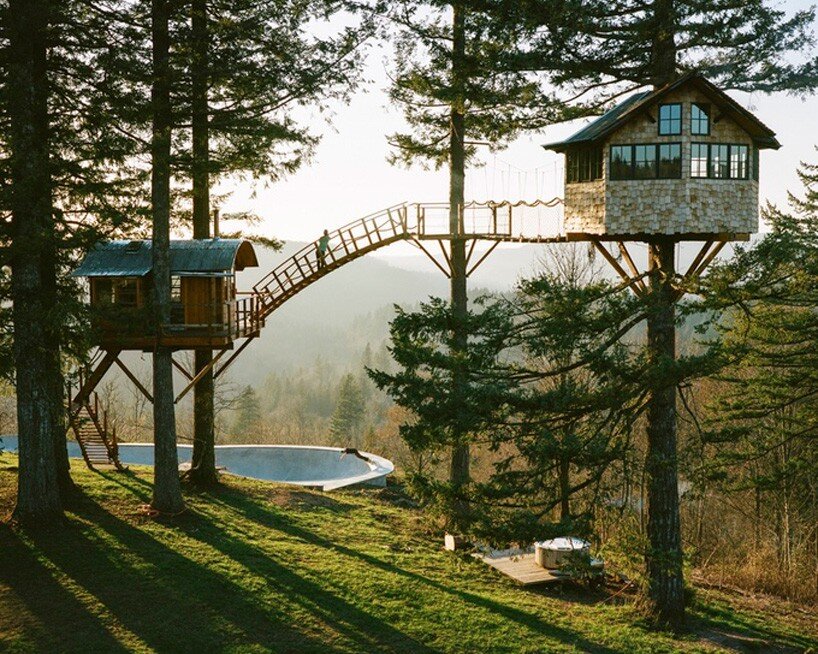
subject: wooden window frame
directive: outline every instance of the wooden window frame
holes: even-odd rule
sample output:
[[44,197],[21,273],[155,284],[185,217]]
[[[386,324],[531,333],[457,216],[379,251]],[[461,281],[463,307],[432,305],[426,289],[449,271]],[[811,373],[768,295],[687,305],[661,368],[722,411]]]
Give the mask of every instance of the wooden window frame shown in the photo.
[[[682,179],[683,175],[683,144],[679,141],[670,141],[658,143],[616,144],[609,145],[609,156],[608,177],[610,181],[635,181],[659,179],[669,180],[670,179]],[[670,176],[665,176],[660,174],[660,154],[662,146],[677,146],[679,150],[679,158],[678,175]],[[636,177],[636,147],[654,148],[654,154],[655,168],[653,177]],[[630,150],[630,159],[629,172],[626,177],[617,176],[613,177],[613,169],[614,161],[613,152],[614,148],[626,148]]]
[[[757,168],[752,158],[754,157],[753,146],[745,143],[708,143],[695,141],[691,142],[690,175],[692,179],[706,179],[729,180],[745,181],[755,177],[756,173],[751,173],[751,167]],[[712,164],[712,147],[727,147],[727,176],[715,176]],[[693,146],[703,146],[706,150],[707,172],[706,176],[693,175]],[[743,148],[746,152],[744,175],[733,175],[733,156],[734,148]]]
[[[692,136],[711,136],[711,131],[712,120],[711,115],[711,105],[708,103],[691,102],[690,119],[690,132]],[[694,118],[694,109],[697,109],[705,115],[707,130],[703,132],[698,132],[694,130],[694,125],[701,123],[701,119]]]
[[[676,102],[672,103],[667,103],[659,104],[657,114],[657,132],[659,136],[680,136],[683,131],[683,123],[684,119],[683,104],[680,102]],[[662,111],[665,107],[670,108],[675,107],[679,107],[678,131],[673,131],[663,132],[662,126],[664,121],[673,123],[677,120],[673,118],[663,119],[662,116]]]

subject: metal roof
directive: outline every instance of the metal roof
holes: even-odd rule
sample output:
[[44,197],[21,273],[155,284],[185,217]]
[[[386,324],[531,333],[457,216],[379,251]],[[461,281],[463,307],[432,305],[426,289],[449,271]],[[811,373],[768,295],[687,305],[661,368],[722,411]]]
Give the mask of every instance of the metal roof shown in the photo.
[[631,96],[563,141],[544,145],[545,149],[561,152],[574,145],[591,144],[603,139],[621,127],[630,120],[655,104],[665,96],[677,89],[687,84],[693,85],[724,113],[728,115],[753,138],[758,147],[777,149],[781,147],[773,131],[724,92],[706,79],[699,73],[691,72],[658,89],[641,92]]
[[[172,274],[197,273],[220,273],[259,265],[251,243],[242,239],[207,239],[205,240],[171,240],[170,245],[170,265]],[[88,253],[82,263],[72,274],[73,276],[96,277],[141,277],[152,271],[152,244],[150,240],[134,241],[123,240],[99,243]]]

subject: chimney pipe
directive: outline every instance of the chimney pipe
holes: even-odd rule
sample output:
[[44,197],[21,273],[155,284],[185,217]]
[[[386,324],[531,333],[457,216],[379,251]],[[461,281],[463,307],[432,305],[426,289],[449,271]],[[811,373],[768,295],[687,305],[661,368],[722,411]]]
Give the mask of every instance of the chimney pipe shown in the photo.
[[213,238],[220,238],[219,229],[219,209],[214,207],[213,212]]

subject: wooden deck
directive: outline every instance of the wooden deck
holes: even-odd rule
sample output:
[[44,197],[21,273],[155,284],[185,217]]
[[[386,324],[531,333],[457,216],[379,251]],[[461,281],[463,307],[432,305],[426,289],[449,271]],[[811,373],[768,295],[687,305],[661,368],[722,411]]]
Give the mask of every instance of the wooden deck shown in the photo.
[[564,578],[553,574],[548,570],[536,564],[533,551],[515,550],[505,550],[501,551],[494,550],[484,553],[475,553],[471,555],[509,577],[522,586],[529,586],[556,582]]

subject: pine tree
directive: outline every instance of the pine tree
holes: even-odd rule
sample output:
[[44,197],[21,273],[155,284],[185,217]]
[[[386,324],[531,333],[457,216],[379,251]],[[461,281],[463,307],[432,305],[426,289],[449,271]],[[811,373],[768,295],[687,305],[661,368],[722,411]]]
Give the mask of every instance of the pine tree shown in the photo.
[[[803,90],[813,88],[818,80],[818,62],[791,63],[788,54],[809,52],[815,38],[810,28],[815,16],[813,9],[797,12],[790,18],[762,0],[738,3],[727,0],[664,0],[607,2],[597,0],[556,4],[542,0],[530,0],[523,3],[500,2],[494,5],[496,20],[527,24],[533,39],[532,48],[518,55],[520,66],[549,72],[556,88],[576,101],[601,105],[630,90],[650,85],[656,88],[673,81],[685,70],[699,70],[724,87],[751,90]],[[684,621],[682,554],[678,494],[676,404],[675,370],[677,357],[675,332],[676,308],[673,279],[676,274],[673,237],[655,237],[648,243],[649,255],[647,339],[651,370],[670,374],[653,374],[647,412],[648,532],[646,608],[655,623],[680,629]]]
[[7,65],[8,77],[4,97],[9,119],[9,146],[11,161],[11,295],[14,306],[13,313],[19,447],[19,480],[15,519],[28,526],[42,527],[58,523],[62,516],[62,503],[58,481],[55,436],[62,408],[55,410],[54,395],[62,399],[62,389],[53,372],[59,367],[59,349],[52,346],[57,339],[58,327],[50,314],[55,300],[55,229],[53,221],[52,184],[49,159],[52,146],[49,135],[47,50],[51,3],[46,0],[11,0],[4,16],[8,32]]
[[237,415],[233,427],[233,434],[240,437],[252,436],[259,426],[261,422],[262,416],[260,403],[254,388],[248,384],[242,391],[237,399],[236,405]]
[[178,470],[178,463],[173,382],[172,350],[161,342],[163,326],[170,322],[171,290],[169,247],[171,202],[170,193],[171,170],[170,166],[172,129],[170,62],[170,4],[168,0],[151,0],[152,43],[152,69],[153,77],[151,91],[152,123],[151,156],[151,198],[153,225],[152,236],[152,253],[153,305],[158,344],[153,353],[154,472],[153,508],[163,513],[176,514],[184,509]]
[[[543,92],[536,77],[520,67],[509,65],[508,53],[521,48],[518,25],[495,20],[476,5],[460,1],[419,3],[399,0],[388,4],[387,15],[397,30],[394,62],[395,72],[390,94],[392,101],[402,107],[411,131],[394,135],[391,140],[395,150],[392,162],[408,164],[418,163],[449,168],[449,210],[451,297],[454,318],[449,343],[453,352],[464,352],[469,335],[463,331],[467,313],[466,246],[462,222],[465,199],[465,169],[475,159],[477,143],[487,141],[490,148],[499,148],[523,129],[531,129],[562,116],[561,106]],[[450,478],[454,486],[464,486],[469,480],[469,440],[463,435],[452,443]],[[463,381],[456,372],[452,379],[455,402],[462,393]]]
[[342,446],[358,445],[362,435],[362,431],[366,415],[363,397],[360,387],[352,374],[346,374],[342,379],[338,388],[336,404],[331,420],[330,433],[334,444]]
[[[224,176],[237,174],[276,180],[297,169],[309,156],[318,140],[310,126],[300,124],[291,117],[295,108],[332,99],[345,100],[358,81],[361,47],[371,31],[367,23],[340,29],[327,36],[315,37],[306,26],[317,18],[327,20],[342,8],[340,4],[318,0],[299,2],[291,0],[192,0],[189,5],[189,24],[178,29],[184,55],[180,77],[190,82],[178,85],[174,94],[181,134],[177,147],[178,174],[191,180],[193,238],[211,238],[210,186]],[[205,487],[216,482],[213,413],[213,370],[208,371],[194,387],[194,445],[190,480]],[[195,350],[195,375],[208,368],[213,355],[209,349]]]

